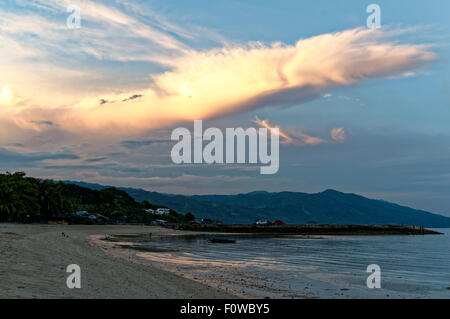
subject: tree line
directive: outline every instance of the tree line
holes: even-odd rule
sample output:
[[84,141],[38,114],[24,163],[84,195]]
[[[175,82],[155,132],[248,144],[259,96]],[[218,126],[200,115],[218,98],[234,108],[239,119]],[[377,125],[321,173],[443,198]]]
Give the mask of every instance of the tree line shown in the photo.
[[[92,214],[100,214],[107,217],[113,221],[120,218],[131,221],[147,223],[159,217],[147,214],[144,210],[150,208],[155,209],[162,207],[145,201],[137,202],[126,192],[112,187],[99,190],[94,190],[73,184],[43,180],[26,176],[25,172],[8,173],[0,174],[0,222],[45,222],[55,219],[63,219],[77,222],[76,211],[86,211]],[[185,214],[180,214],[171,209],[169,215],[162,218],[173,223],[187,222],[195,218],[191,213]]]

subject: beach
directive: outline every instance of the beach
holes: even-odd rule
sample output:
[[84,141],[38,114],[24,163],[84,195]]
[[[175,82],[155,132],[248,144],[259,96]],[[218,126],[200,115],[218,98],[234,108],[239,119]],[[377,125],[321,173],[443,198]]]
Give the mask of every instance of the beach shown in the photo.
[[[48,225],[0,224],[0,298],[174,298],[189,299],[244,298],[449,298],[448,268],[450,261],[448,251],[448,231],[441,229],[437,230],[447,235],[408,236],[400,235],[356,236],[279,236],[263,237],[234,234],[220,235],[236,239],[235,245],[209,243],[212,234],[165,228],[156,226],[122,225]],[[366,269],[368,264],[380,264],[383,272],[382,289],[368,289],[366,285],[367,274]],[[80,265],[81,272],[81,289],[69,289],[65,283],[69,275],[65,269],[72,264]]]
[[[200,298],[232,298],[232,295],[220,290],[138,261],[133,251],[128,249],[114,248],[97,240],[109,233],[120,234],[148,234],[159,235],[180,234],[184,232],[153,226],[107,225],[46,225],[0,224],[0,298]],[[78,264],[81,269],[81,289],[67,289],[66,281],[69,274],[65,270],[69,264]],[[107,250],[118,250],[113,252]]]

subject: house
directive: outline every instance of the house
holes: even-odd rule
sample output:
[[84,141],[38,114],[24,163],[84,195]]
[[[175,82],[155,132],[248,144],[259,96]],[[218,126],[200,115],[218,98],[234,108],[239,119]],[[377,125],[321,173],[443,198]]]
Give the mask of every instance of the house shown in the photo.
[[158,208],[155,213],[159,215],[169,215],[170,211],[170,209],[168,208]]
[[285,222],[278,220],[276,220],[272,222],[272,224],[277,225],[283,225],[284,223]]
[[257,225],[265,225],[269,224],[269,221],[267,220],[258,220],[254,223]]
[[145,209],[145,212],[149,214],[155,214],[155,210],[151,209]]

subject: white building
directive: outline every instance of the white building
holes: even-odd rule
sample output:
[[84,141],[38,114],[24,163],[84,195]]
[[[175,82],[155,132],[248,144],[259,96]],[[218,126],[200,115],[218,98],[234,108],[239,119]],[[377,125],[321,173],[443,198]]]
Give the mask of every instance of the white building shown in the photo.
[[170,211],[170,209],[168,208],[158,208],[155,213],[159,215],[169,215]]
[[145,209],[145,212],[150,214],[154,214],[155,212],[155,210],[151,209]]

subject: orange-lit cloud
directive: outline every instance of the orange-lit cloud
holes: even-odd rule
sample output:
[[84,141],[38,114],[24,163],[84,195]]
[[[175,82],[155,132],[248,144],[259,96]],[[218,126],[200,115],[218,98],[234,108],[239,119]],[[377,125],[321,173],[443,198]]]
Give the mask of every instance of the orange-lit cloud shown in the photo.
[[[112,134],[134,133],[168,126],[197,119],[210,119],[263,107],[293,105],[300,104],[320,96],[324,91],[334,87],[351,85],[367,79],[389,77],[410,71],[437,57],[427,46],[389,42],[385,37],[392,36],[392,31],[357,29],[322,35],[298,41],[295,45],[253,43],[243,46],[232,46],[206,51],[186,50],[181,57],[176,57],[166,63],[171,67],[169,71],[152,76],[153,83],[151,87],[145,90],[138,90],[120,94],[92,95],[68,106],[21,108],[14,113],[15,122],[23,127],[31,126],[32,121],[50,121],[62,129],[74,132],[95,132],[100,130]],[[320,143],[314,140],[309,140],[309,144]],[[306,142],[308,137],[297,136]],[[140,98],[129,99],[136,95]]]
[[279,129],[279,135],[281,138],[281,143],[287,145],[305,146],[306,145],[316,145],[326,143],[326,141],[320,138],[311,136],[299,130],[287,129],[280,130],[282,129],[277,126],[271,126],[267,120],[260,120],[257,116],[254,122],[257,124],[268,129],[277,128]]
[[347,136],[344,128],[342,127],[338,127],[340,128],[333,128],[330,133],[332,139],[340,143],[343,143],[347,138]]

